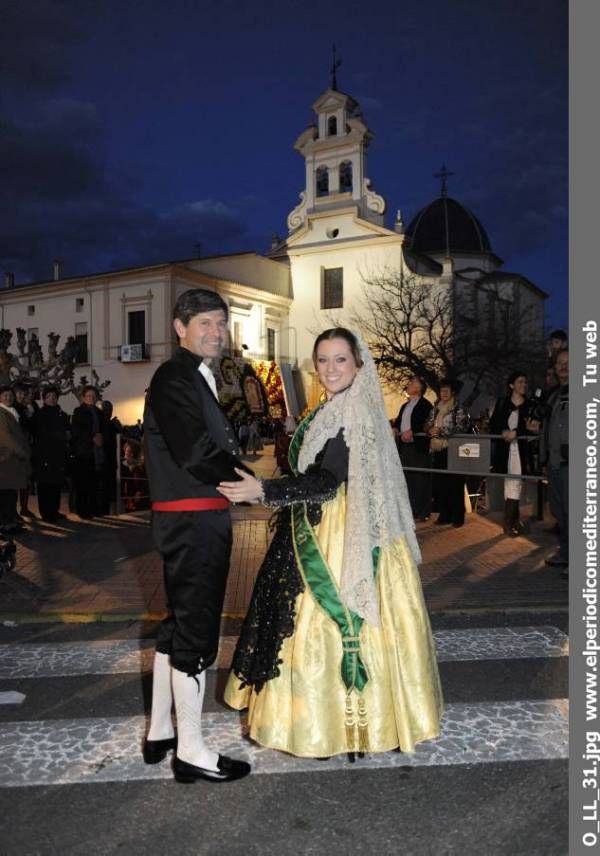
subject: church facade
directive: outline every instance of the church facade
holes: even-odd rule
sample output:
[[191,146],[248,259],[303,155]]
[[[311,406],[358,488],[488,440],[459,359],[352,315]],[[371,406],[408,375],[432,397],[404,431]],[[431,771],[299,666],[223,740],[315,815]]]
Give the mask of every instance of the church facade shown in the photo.
[[[58,264],[50,281],[15,286],[8,273],[0,290],[0,327],[15,331],[18,326],[44,344],[49,333],[59,333],[64,341],[71,335],[82,345],[81,373],[89,375],[92,369],[111,382],[109,395],[119,418],[129,424],[141,416],[144,391],[158,364],[169,357],[176,345],[171,320],[174,302],[183,290],[197,286],[218,290],[230,307],[231,350],[261,359],[275,359],[296,373],[296,386],[303,389],[307,403],[314,404],[320,392],[310,356],[315,335],[333,323],[351,325],[365,310],[365,283],[385,271],[416,278],[434,289],[447,289],[456,300],[457,320],[477,326],[484,315],[493,328],[496,307],[509,311],[517,326],[527,317],[527,329],[518,332],[543,344],[544,292],[524,277],[502,271],[502,260],[494,253],[484,228],[473,214],[446,193],[446,169],[441,171],[441,196],[421,209],[406,228],[398,212],[392,229],[385,225],[386,201],[371,185],[368,170],[368,152],[373,136],[356,101],[336,88],[334,77],[332,84],[313,104],[315,119],[299,136],[294,146],[304,163],[304,183],[298,203],[287,218],[288,237],[275,241],[268,254],[240,253],[64,279]],[[388,406],[391,415],[398,405],[398,390],[389,390]]]

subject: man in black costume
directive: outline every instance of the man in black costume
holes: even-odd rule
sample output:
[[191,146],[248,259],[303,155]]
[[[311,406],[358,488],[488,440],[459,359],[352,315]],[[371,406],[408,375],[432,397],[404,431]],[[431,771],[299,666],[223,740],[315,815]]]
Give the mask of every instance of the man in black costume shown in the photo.
[[[152,716],[143,751],[146,764],[162,761],[168,749],[175,748],[174,773],[178,782],[192,782],[199,778],[214,781],[231,781],[249,774],[249,764],[216,754],[203,743],[201,724],[202,707],[205,688],[205,671],[217,658],[220,621],[230,557],[232,532],[228,503],[215,489],[221,481],[240,479],[234,468],[246,469],[239,459],[239,450],[233,430],[218,403],[216,384],[209,364],[220,356],[227,339],[227,306],[217,293],[195,288],[180,295],[174,307],[174,326],[180,345],[173,357],[158,368],[148,390],[144,415],[145,458],[153,510],[152,523],[153,536],[164,563],[164,576],[169,614],[159,629],[153,673]],[[171,716],[174,698],[178,733],[175,739]]]

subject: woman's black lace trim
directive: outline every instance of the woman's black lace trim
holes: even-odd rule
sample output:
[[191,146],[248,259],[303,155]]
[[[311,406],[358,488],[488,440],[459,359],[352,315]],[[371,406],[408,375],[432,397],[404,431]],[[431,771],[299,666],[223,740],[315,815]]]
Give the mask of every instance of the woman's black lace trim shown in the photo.
[[[233,659],[232,670],[240,680],[242,688],[250,684],[258,694],[267,681],[279,676],[280,653],[284,640],[293,635],[295,622],[295,600],[304,590],[304,585],[296,563],[291,532],[291,511],[290,506],[278,509],[275,534],[258,576],[248,612],[243,625]],[[312,525],[317,525],[321,517],[320,504],[307,505],[309,519]]]

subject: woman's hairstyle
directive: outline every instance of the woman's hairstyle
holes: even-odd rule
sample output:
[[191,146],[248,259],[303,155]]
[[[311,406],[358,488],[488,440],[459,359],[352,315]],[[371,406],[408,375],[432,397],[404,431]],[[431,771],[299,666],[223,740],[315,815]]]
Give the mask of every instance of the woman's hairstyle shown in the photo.
[[318,345],[323,341],[340,338],[345,340],[348,344],[356,364],[360,368],[363,364],[362,358],[360,352],[360,347],[357,338],[348,328],[338,327],[324,330],[316,339],[314,345],[312,355],[313,363],[316,367]]
[[218,293],[204,289],[191,289],[182,293],[176,301],[173,311],[173,319],[177,319],[186,327],[192,318],[200,313],[204,313],[217,310],[223,310],[227,319],[228,315],[228,306]]
[[81,399],[83,399],[84,395],[90,390],[94,392],[97,398],[99,397],[97,388],[93,385],[92,384],[88,384],[83,387],[80,394]]
[[52,393],[56,394],[57,397],[59,397],[59,391],[57,387],[52,385],[48,386],[43,389],[41,394],[43,400],[48,395]]
[[523,377],[527,379],[527,375],[525,371],[513,371],[508,377],[506,383],[508,392],[510,393],[510,388],[515,382],[519,377]]

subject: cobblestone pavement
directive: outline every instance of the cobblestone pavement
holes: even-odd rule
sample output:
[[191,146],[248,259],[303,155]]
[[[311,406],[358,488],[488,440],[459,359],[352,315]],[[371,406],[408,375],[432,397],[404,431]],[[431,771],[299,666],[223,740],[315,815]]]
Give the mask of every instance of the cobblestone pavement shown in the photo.
[[[122,617],[158,617],[164,609],[161,562],[152,545],[148,514],[113,516],[83,522],[73,514],[59,525],[47,524],[36,518],[18,538],[17,569],[0,579],[0,615],[4,618],[38,619],[59,618],[84,621]],[[421,574],[428,607],[431,611],[528,608],[564,608],[567,603],[567,583],[561,579],[556,569],[545,566],[544,559],[555,550],[555,537],[545,531],[547,523],[533,521],[530,533],[514,539],[505,537],[494,515],[469,514],[464,528],[435,527],[432,521],[419,523],[417,531],[423,554]],[[231,617],[244,614],[254,580],[269,541],[269,510],[261,507],[237,507],[232,510],[234,525],[234,544],[224,612]],[[267,448],[263,454],[247,459],[258,475],[269,476],[276,470],[271,451]]]

